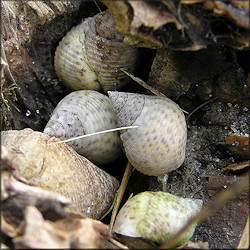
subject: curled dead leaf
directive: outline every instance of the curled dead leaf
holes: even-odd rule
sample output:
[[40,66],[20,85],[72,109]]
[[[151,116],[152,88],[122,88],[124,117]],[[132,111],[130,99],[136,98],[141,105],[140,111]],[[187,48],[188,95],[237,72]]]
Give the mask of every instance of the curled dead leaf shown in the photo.
[[[174,1],[130,1],[116,2],[103,0],[102,2],[108,7],[115,21],[117,30],[126,36],[124,40],[127,44],[154,49],[167,48],[178,50],[198,50],[206,47],[210,44],[217,43],[223,43],[236,48],[240,49],[248,47],[249,42],[241,38],[245,30],[249,28],[249,17],[248,10],[245,4],[238,4],[234,1],[227,3],[223,1]],[[235,26],[239,29],[238,33],[234,32]]]

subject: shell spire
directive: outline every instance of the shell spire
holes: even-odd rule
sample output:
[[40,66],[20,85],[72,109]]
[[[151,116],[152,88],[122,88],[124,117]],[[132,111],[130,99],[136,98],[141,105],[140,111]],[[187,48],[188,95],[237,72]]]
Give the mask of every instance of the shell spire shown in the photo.
[[1,142],[7,151],[9,159],[14,167],[14,175],[28,183],[49,191],[56,192],[70,199],[72,204],[68,209],[73,212],[79,212],[90,218],[99,219],[108,209],[111,205],[119,185],[119,183],[117,179],[96,166],[86,158],[78,154],[70,147],[65,143],[58,143],[59,139],[37,131],[28,128],[21,130],[10,130],[1,132]]

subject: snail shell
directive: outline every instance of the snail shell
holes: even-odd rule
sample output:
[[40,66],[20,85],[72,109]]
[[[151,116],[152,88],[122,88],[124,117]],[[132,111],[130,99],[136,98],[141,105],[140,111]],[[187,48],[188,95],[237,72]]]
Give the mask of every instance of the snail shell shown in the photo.
[[134,167],[143,174],[157,176],[163,175],[180,167],[184,160],[185,156],[185,152],[187,133],[186,123],[184,115],[182,111],[178,105],[168,98],[131,93],[109,91],[108,94],[111,100],[113,106],[117,114],[118,125],[121,126],[138,126],[138,128],[131,130],[127,130],[121,131],[121,138],[126,155],[129,160]]
[[55,57],[55,71],[59,78],[65,85],[74,90],[89,89],[100,91],[102,88],[104,91],[113,90],[117,90],[129,82],[130,78],[123,72],[119,69],[123,69],[128,72],[133,73],[135,67],[137,55],[137,49],[127,44],[123,43],[123,36],[115,30],[113,19],[109,11],[105,11],[90,18],[85,19],[82,23],[70,30],[62,40],[56,50]]
[[[43,132],[51,136],[54,136],[63,140],[108,129],[117,128],[117,119],[110,100],[108,97],[96,91],[90,90],[80,90],[71,93],[63,98],[58,104],[55,109]],[[121,151],[122,144],[118,132],[110,132],[104,134],[96,135],[68,142],[68,144],[80,154],[84,156],[94,163],[97,164],[104,164],[113,161],[121,154],[122,150]]]
[[[160,244],[172,238],[177,232],[183,228],[189,219],[201,210],[202,206],[202,200],[185,198],[180,197],[164,192],[152,192],[146,191],[135,196],[127,201],[118,213],[113,229],[116,233],[132,237],[142,237],[156,242]],[[194,233],[196,224],[193,224],[189,229],[179,240],[178,245],[182,244],[190,239]]]
[[55,143],[60,141],[59,139],[40,132],[34,131],[31,129],[25,129],[20,131],[15,130],[3,131],[1,134],[1,143],[6,149],[10,157],[11,163],[15,169],[14,176],[24,180],[26,182],[47,190],[56,192],[68,198],[72,201],[72,206],[68,208],[74,212],[80,212],[91,218],[98,219],[102,216],[111,205],[117,190],[119,186],[119,182],[115,178],[96,166],[84,157],[79,155],[70,147],[65,143]]

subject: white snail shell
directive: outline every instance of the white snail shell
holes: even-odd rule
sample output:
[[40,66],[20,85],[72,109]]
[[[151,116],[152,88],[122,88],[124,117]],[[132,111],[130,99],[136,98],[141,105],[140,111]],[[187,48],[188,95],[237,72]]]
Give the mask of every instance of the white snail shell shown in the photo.
[[117,90],[129,82],[130,78],[123,72],[120,69],[133,73],[135,66],[137,55],[137,49],[127,44],[123,43],[123,36],[115,30],[115,26],[111,15],[108,10],[86,19],[80,24],[69,31],[59,44],[56,50],[55,57],[55,71],[59,78],[65,85],[74,90],[89,89],[100,91],[102,88],[104,91],[113,90]]
[[168,98],[131,93],[109,91],[108,94],[111,100],[113,106],[117,114],[118,126],[139,126],[135,129],[121,131],[121,138],[126,155],[130,162],[137,170],[146,175],[159,176],[167,173],[180,167],[183,162],[185,157],[185,153],[187,133],[186,123],[184,115],[182,111],[178,105]]
[[[156,242],[160,244],[167,240],[171,239],[177,232],[183,228],[190,218],[200,211],[202,207],[202,200],[185,198],[180,197],[164,192],[151,192],[148,191],[141,193],[128,200],[118,213],[113,229],[116,233],[132,237],[142,237]],[[191,238],[194,232],[196,224],[193,224],[189,229],[179,240],[178,245],[182,244]]]
[[[44,130],[46,134],[57,137],[63,140],[108,129],[117,128],[117,122],[116,115],[113,109],[110,99],[106,96],[96,91],[90,90],[80,90],[71,93],[62,99],[58,104],[52,114]],[[67,143],[80,154],[84,156],[94,163],[97,164],[104,164],[115,160],[121,153],[121,141],[118,132],[110,132],[105,134],[95,135],[69,142]]]

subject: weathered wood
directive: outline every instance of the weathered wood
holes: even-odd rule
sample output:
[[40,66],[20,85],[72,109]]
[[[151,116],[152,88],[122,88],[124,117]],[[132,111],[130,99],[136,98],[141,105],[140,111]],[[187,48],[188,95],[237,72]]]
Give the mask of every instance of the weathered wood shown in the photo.
[[55,50],[58,43],[61,39],[71,27],[79,22],[85,17],[91,16],[99,11],[94,2],[78,1],[69,1],[1,1],[2,13],[2,58],[1,63],[3,67],[1,72],[2,120],[1,124],[2,130],[13,129],[21,129],[29,127],[35,130],[42,130],[48,120],[51,113],[58,102],[68,91],[60,85],[54,71],[53,60]]

